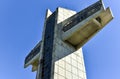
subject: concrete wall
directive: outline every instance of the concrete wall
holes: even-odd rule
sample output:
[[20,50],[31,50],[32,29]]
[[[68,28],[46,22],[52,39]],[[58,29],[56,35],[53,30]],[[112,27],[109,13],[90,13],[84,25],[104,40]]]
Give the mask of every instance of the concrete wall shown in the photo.
[[55,62],[54,73],[54,79],[86,79],[86,75],[84,63],[82,52],[82,51],[81,47],[80,49],[76,51],[71,54],[64,57],[60,59]]
[[82,48],[80,48],[77,50],[72,46],[65,42],[61,40],[61,32],[62,34],[61,29],[62,29],[61,22],[68,18],[76,13],[75,11],[65,9],[61,8],[58,8],[57,13],[58,11],[58,17],[56,19],[58,24],[56,24],[55,28],[54,47],[53,51],[54,53],[53,52],[54,70],[53,74],[54,78],[52,79],[86,79],[86,75],[84,63],[84,60],[82,52]]

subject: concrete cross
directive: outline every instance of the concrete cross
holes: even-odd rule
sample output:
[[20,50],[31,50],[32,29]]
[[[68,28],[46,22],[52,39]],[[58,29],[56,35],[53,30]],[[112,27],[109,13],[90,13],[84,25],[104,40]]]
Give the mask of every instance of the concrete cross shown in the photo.
[[37,71],[37,74],[36,79],[86,79],[86,74],[82,52],[82,48],[81,47],[88,41],[97,33],[107,24],[113,19],[113,16],[111,12],[110,8],[105,8],[102,1],[100,0],[81,11],[77,13],[77,12],[67,9],[58,7],[53,13],[49,10],[47,10],[46,15],[43,32],[42,37],[42,39],[34,48],[28,55],[25,60],[24,68],[25,66],[25,68],[29,66],[30,65],[32,65],[32,71]]

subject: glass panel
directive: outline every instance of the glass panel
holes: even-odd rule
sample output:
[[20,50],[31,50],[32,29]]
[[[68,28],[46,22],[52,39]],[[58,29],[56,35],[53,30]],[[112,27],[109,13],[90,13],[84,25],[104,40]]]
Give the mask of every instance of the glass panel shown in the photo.
[[50,79],[51,77],[51,73],[52,59],[52,52],[53,48],[54,34],[55,19],[55,12],[47,19],[46,24],[46,26],[44,40],[43,53],[42,52],[43,56],[43,62],[41,63],[42,69],[41,68],[42,72],[40,73],[42,74],[41,78],[42,77],[41,79]]
[[63,30],[64,32],[70,29],[77,24],[87,18],[101,9],[102,5],[101,1],[99,1],[94,4],[88,7],[76,14],[69,18],[70,19],[66,22],[68,23],[65,23],[64,27],[63,25]]

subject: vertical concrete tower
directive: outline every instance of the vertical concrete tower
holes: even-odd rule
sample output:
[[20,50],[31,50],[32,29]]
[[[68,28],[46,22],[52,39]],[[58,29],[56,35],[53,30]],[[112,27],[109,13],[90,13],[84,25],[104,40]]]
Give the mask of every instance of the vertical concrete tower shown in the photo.
[[105,8],[102,2],[103,1],[97,1],[97,2],[91,5],[78,13],[74,11],[58,7],[53,13],[49,10],[47,10],[46,15],[44,27],[43,32],[42,39],[34,48],[28,55],[25,60],[25,67],[32,65],[32,71],[37,71],[36,79],[87,79],[86,77],[86,73],[85,68],[83,54],[82,49],[81,47],[106,25],[109,21],[110,22],[113,18],[110,8]]

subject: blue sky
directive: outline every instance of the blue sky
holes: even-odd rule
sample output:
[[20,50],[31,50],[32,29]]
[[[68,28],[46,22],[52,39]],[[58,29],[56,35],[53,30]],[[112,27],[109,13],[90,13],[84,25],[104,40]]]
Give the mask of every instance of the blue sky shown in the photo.
[[[24,64],[24,59],[29,52],[38,42],[41,38],[42,31],[44,22],[45,12],[47,8],[51,9],[53,11],[58,7],[62,7],[71,9],[77,11],[77,12],[91,4],[97,1],[98,0],[0,0],[0,63],[0,79],[35,79],[35,73],[31,73],[31,67],[30,67],[26,69],[23,68]],[[105,7],[110,6],[113,12],[114,16],[114,20],[113,20],[103,29],[93,38],[83,46],[83,50],[85,59],[86,70],[88,79],[120,79],[120,13],[120,1],[118,0],[104,0]]]

